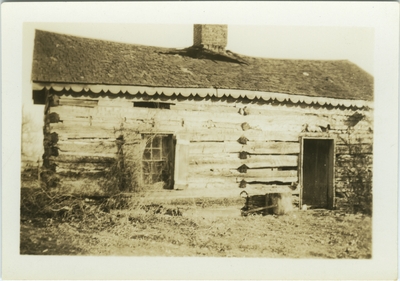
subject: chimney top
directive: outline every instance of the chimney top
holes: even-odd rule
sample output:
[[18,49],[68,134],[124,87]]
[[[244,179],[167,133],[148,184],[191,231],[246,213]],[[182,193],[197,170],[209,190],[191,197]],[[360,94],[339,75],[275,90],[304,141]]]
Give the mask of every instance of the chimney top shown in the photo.
[[220,52],[224,52],[227,45],[227,25],[203,24],[195,24],[194,29],[193,46],[199,47],[213,51]]

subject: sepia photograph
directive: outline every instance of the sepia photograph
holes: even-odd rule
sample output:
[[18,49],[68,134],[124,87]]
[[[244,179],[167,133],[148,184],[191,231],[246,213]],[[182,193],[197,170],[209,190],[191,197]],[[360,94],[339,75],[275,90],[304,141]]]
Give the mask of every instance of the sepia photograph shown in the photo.
[[[71,34],[51,31],[51,24],[34,30],[30,101],[41,113],[33,118],[23,112],[20,254],[76,255],[122,255],[329,258],[371,258],[371,242],[373,146],[373,100],[374,96],[372,68],[373,30],[336,28],[282,28],[239,26],[220,24],[194,24],[190,26],[137,26],[111,29],[106,27],[101,39],[74,35],[75,26],[70,26]],[[165,30],[169,35],[165,44],[173,45],[176,37],[188,43],[184,48],[162,47],[107,40],[106,31],[114,31],[122,41],[126,38],[134,42],[134,32],[145,34],[144,39],[156,37]],[[285,46],[287,54],[296,55],[297,39],[290,36],[295,32],[306,50],[296,58],[269,58],[268,53],[278,53],[275,49]],[[309,34],[327,37],[322,43],[304,42]],[[261,49],[265,57],[245,55],[234,51],[236,47],[244,52],[251,53]],[[41,124],[36,133],[30,125],[37,119]],[[102,32],[103,25],[88,28]],[[275,44],[267,44],[276,35]],[[364,64],[362,68],[356,61],[361,59]],[[131,29],[130,37],[123,33]],[[365,48],[360,55],[359,46]]]
[[376,30],[367,26],[312,26],[234,23],[228,21],[171,23],[62,22],[28,21],[22,24],[22,70],[21,121],[16,130],[20,130],[19,256],[33,258],[38,256],[164,258],[251,258],[280,260],[356,260],[373,261],[376,247],[374,239],[376,155],[376,72],[375,58]]

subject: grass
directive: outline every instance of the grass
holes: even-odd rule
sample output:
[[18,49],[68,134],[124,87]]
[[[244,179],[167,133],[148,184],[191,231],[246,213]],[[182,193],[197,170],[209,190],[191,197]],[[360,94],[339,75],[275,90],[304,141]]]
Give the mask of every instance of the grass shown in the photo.
[[164,202],[164,207],[179,208],[184,216],[172,216],[145,211],[139,207],[103,212],[93,205],[85,207],[84,216],[54,217],[22,215],[21,220],[21,237],[20,250],[21,254],[45,255],[112,255],[135,256],[191,256],[236,257],[303,258],[371,258],[372,241],[371,232],[371,217],[359,214],[348,214],[338,211],[319,210],[297,211],[281,216],[257,216],[241,217],[239,211],[242,206],[240,199],[203,199],[177,199]]

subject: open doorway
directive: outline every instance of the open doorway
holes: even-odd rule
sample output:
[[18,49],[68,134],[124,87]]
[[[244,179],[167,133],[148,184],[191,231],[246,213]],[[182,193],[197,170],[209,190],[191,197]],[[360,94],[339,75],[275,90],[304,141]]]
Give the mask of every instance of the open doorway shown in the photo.
[[325,208],[332,209],[334,205],[334,192],[333,188],[334,168],[334,139],[329,139],[303,138],[301,164],[302,183],[303,191],[302,189],[301,203],[314,208]]

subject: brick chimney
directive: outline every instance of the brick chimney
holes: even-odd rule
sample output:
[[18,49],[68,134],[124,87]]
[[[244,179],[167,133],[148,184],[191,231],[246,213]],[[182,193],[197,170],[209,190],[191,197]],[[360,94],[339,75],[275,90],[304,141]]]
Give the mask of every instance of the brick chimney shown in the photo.
[[227,45],[227,25],[222,25],[200,24],[195,24],[194,27],[193,47],[199,47],[213,51],[218,52],[224,52]]

